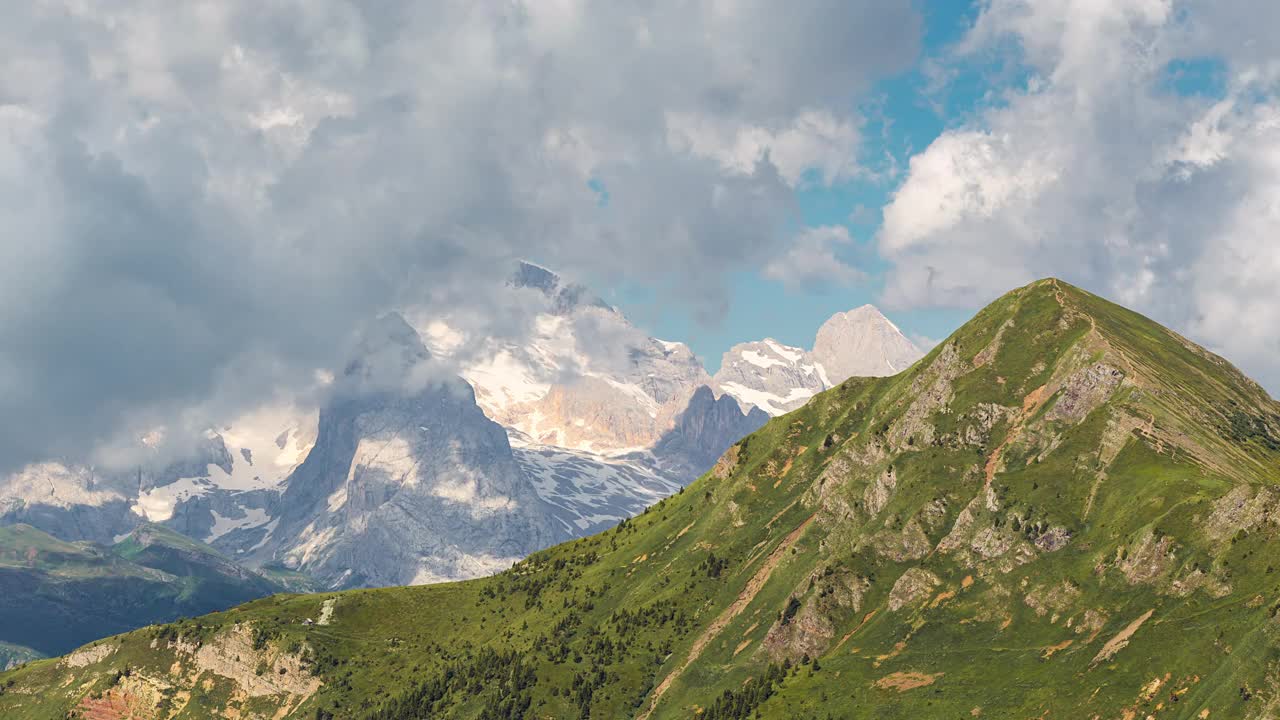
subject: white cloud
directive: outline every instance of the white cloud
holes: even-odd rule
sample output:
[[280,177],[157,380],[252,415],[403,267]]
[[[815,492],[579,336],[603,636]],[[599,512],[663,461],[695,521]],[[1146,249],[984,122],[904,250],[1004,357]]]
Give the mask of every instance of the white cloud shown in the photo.
[[715,160],[727,171],[743,175],[751,175],[761,162],[772,162],[789,185],[797,186],[810,171],[828,184],[853,177],[859,171],[857,161],[860,132],[853,119],[838,117],[826,110],[808,110],[791,119],[789,126],[779,129],[744,126],[715,117],[683,113],[669,113],[666,119],[668,143],[675,149]]
[[[1274,241],[1280,230],[1280,74],[1280,38],[1262,30],[1280,11],[1254,3],[1157,0],[990,0],[958,51],[964,57],[981,59],[1013,52],[1028,69],[1028,81],[964,126],[948,130],[912,159],[907,177],[886,208],[878,247],[894,265],[886,284],[885,301],[896,306],[942,305],[977,306],[1017,285],[1042,276],[1056,275],[1140,309],[1228,356],[1272,388],[1280,388],[1280,371],[1273,363],[1280,341],[1274,330],[1280,318],[1280,246]],[[1199,58],[1220,59],[1227,75],[1226,97],[1180,95],[1167,87],[1165,71],[1171,60]]]
[[[129,436],[182,415],[235,417],[248,401],[310,380],[315,368],[331,367],[350,330],[385,309],[409,303],[478,319],[467,335],[517,334],[528,320],[518,307],[494,307],[493,293],[516,258],[533,257],[569,273],[657,285],[694,310],[722,307],[723,274],[755,267],[777,254],[796,179],[809,169],[828,179],[851,173],[859,121],[848,108],[872,80],[908,66],[920,37],[919,19],[909,0],[852,0],[802,11],[762,0],[707,4],[660,0],[641,6],[583,0],[353,3],[346,1],[98,4],[55,0],[14,5],[0,24],[0,361],[0,465],[84,452],[114,428]],[[709,151],[670,142],[669,117],[695,118],[715,142]],[[611,201],[601,209],[592,179],[604,187]]]
[[786,252],[768,263],[763,272],[765,277],[783,282],[787,287],[796,289],[828,284],[849,285],[863,278],[864,274],[840,259],[836,253],[837,247],[850,245],[852,240],[846,227],[840,226],[807,227],[794,237],[791,245]]

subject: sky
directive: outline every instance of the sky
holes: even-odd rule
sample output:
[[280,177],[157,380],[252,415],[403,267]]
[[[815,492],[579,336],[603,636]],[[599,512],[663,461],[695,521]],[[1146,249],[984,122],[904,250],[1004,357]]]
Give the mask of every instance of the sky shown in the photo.
[[50,1],[15,5],[0,30],[0,423],[0,465],[86,455],[103,460],[156,424],[193,431],[271,398],[305,396],[322,370],[337,366],[368,318],[407,305],[449,316],[467,338],[518,337],[531,329],[531,314],[499,293],[514,260],[525,257],[586,282],[656,336],[688,342],[712,369],[731,343],[768,336],[807,347],[820,323],[834,312],[872,301],[923,345],[939,340],[995,296],[1040,277],[1057,276],[1151,316],[1226,356],[1274,392],[1280,391],[1280,284],[1280,34],[1280,4],[1258,0],[845,0],[792,5],[764,0],[540,0],[117,2]]

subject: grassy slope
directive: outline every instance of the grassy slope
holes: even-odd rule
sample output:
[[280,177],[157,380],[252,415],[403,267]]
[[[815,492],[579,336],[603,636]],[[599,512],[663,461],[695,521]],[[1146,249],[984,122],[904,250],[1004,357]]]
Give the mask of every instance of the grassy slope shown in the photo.
[[[432,709],[439,716],[498,717],[527,704],[532,717],[688,717],[731,690],[730,705],[741,707],[747,682],[787,659],[792,666],[759,707],[761,717],[917,718],[922,717],[1119,717],[1128,711],[1163,718],[1271,716],[1276,695],[1278,584],[1272,568],[1278,514],[1248,523],[1218,500],[1235,487],[1275,484],[1277,409],[1260,389],[1219,360],[1133,313],[1055,281],[1018,290],[989,307],[914,368],[894,378],[849,381],[740,442],[731,472],[713,473],[615,530],[540,552],[501,576],[463,583],[266,599],[180,625],[138,631],[109,642],[114,654],[82,669],[42,660],[0,677],[4,717],[60,717],[88,691],[105,692],[123,666],[168,688],[166,711],[179,717],[210,717],[217,707],[269,713],[285,701],[297,716],[363,717],[427,680],[449,689]],[[299,652],[324,686],[299,704],[279,696],[236,701],[230,680],[190,668],[192,660],[171,642],[215,643],[236,624],[253,628],[261,647]],[[1124,372],[1124,383],[1098,398],[1072,391],[1070,380],[1097,362]],[[903,576],[910,570],[937,578],[913,595]],[[305,625],[336,597],[332,625]],[[1145,616],[1126,645],[1112,639]],[[1088,411],[1064,418],[1061,409],[1073,402]],[[175,660],[193,675],[170,675]],[[494,660],[482,648],[511,653]]]
[[[212,549],[159,526],[145,526],[111,549],[87,543],[66,543],[24,524],[0,528],[0,638],[47,654],[64,652],[105,633],[120,632],[155,622],[229,606],[278,591],[278,585],[238,567]],[[136,538],[144,533],[147,537],[145,544]]]

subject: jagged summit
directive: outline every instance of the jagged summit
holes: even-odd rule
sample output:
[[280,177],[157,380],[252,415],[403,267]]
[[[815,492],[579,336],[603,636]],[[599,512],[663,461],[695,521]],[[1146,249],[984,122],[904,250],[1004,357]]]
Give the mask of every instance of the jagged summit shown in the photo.
[[552,301],[551,310],[555,315],[566,315],[572,313],[578,307],[589,306],[615,313],[614,308],[583,285],[575,283],[564,283],[558,274],[542,266],[523,260],[518,263],[508,283],[511,287],[536,289]]

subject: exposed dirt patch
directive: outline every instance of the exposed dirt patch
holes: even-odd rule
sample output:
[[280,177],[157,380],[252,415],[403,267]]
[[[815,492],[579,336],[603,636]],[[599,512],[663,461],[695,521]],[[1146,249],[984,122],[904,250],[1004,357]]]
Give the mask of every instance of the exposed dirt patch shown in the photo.
[[1149,610],[1133,621],[1105,644],[1093,659],[1093,664],[1106,661],[1128,645],[1131,638],[1137,631],[1153,614],[1155,610]]
[[1024,397],[1022,410],[1010,427],[1005,439],[990,454],[984,467],[985,483],[984,487],[989,488],[999,468],[1005,449],[1019,437],[1023,430],[1026,421],[1036,413],[1045,400],[1046,392],[1046,386],[1042,385]]
[[1074,643],[1074,639],[1069,639],[1062,642],[1046,647],[1042,655],[1043,658],[1047,659],[1056,653],[1069,647]]
[[[159,716],[157,707],[161,699],[159,688],[153,683],[136,675],[121,679],[117,685],[104,692],[98,697],[85,696],[77,706],[79,717],[85,720],[156,720]],[[180,709],[186,704],[181,702],[176,709]]]
[[875,687],[886,690],[895,690],[903,692],[931,685],[938,679],[943,677],[944,673],[931,674],[916,672],[903,672],[899,671],[881,678],[875,682]]
[[776,514],[766,523],[765,527],[769,528],[798,502],[799,502],[799,497],[786,506]]
[[80,717],[86,720],[150,720],[155,716],[154,706],[148,707],[146,702],[113,688],[98,698],[84,697],[77,707]]
[[905,641],[902,641],[895,643],[894,648],[888,653],[877,656],[874,663],[874,667],[879,667],[883,662],[898,656],[905,650],[907,645]]
[[873,610],[864,616],[859,624],[853,629],[846,633],[836,645],[836,649],[838,649],[842,646],[863,627],[876,615],[877,610]]

